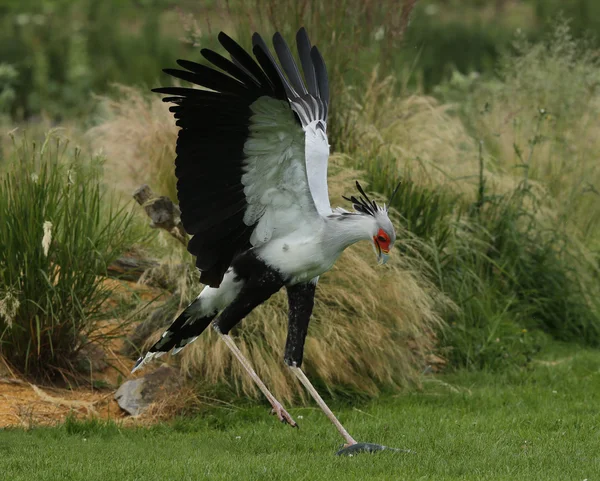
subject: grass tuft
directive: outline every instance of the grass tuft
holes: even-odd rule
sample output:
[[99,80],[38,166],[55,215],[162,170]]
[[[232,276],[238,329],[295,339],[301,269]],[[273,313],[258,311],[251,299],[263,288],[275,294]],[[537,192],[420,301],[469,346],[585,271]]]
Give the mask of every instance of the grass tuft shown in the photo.
[[[429,268],[424,274],[460,308],[444,315],[450,326],[442,337],[444,351],[454,365],[500,367],[512,364],[526,365],[545,342],[545,334],[561,339],[597,345],[600,341],[599,276],[597,254],[593,250],[599,239],[587,226],[594,225],[599,212],[594,204],[594,187],[578,192],[588,180],[594,182],[597,167],[586,154],[579,163],[560,173],[546,156],[568,151],[583,155],[595,141],[584,130],[582,136],[562,137],[563,145],[551,154],[547,142],[558,144],[558,136],[548,138],[550,116],[545,109],[532,109],[520,118],[518,135],[511,135],[510,158],[498,154],[499,137],[485,128],[485,119],[494,114],[486,111],[485,105],[470,104],[469,96],[458,105],[442,104],[432,98],[420,96],[397,97],[392,76],[381,80],[375,71],[365,91],[347,89],[345,100],[354,134],[348,138],[349,163],[364,170],[374,190],[389,194],[399,179],[403,181],[394,205],[414,242],[410,255],[422,256]],[[555,35],[552,47],[530,46],[527,54],[540,59],[533,70],[510,67],[511,77],[496,83],[496,92],[503,91],[503,102],[495,103],[505,117],[505,103],[520,102],[525,108],[533,103],[534,92],[521,93],[532,74],[540,79],[539,90],[549,78],[559,83],[561,74],[571,79],[562,65],[572,65],[581,77],[595,78],[596,67],[591,59],[578,63],[589,54],[573,55],[581,46],[559,29]],[[577,125],[580,107],[588,118],[595,107],[583,105],[576,95],[561,115]],[[586,213],[586,222],[575,228],[570,209]],[[478,77],[460,79],[464,98]],[[520,65],[523,52],[505,60],[506,66]],[[478,142],[471,132],[481,128],[490,135]],[[545,67],[540,60],[547,47],[553,52]],[[555,111],[567,96],[553,98]],[[553,132],[567,132],[570,127],[565,125]],[[565,154],[564,161],[573,162],[573,157]],[[460,118],[452,112],[457,110],[463,114]]]
[[12,157],[8,159],[0,184],[0,216],[4,224],[0,234],[0,354],[12,365],[27,375],[38,376],[54,376],[65,371],[74,371],[74,360],[78,352],[89,342],[88,338],[94,329],[94,322],[111,293],[99,276],[106,274],[107,266],[138,238],[131,229],[132,214],[117,205],[101,184],[101,162],[97,157],[86,163],[79,152],[49,133],[41,147],[24,138],[15,142]]
[[597,159],[600,143],[599,129],[600,119],[600,64],[597,53],[584,42],[574,39],[568,24],[560,23],[548,37],[538,43],[531,43],[521,35],[516,36],[512,52],[504,55],[497,77],[484,76],[468,79],[457,77],[453,85],[438,91],[446,98],[463,99],[457,110],[475,136],[483,141],[493,166],[515,177],[526,176],[528,180],[542,184],[555,216],[563,217],[568,227],[577,231],[583,242],[597,250],[600,243],[600,166]]

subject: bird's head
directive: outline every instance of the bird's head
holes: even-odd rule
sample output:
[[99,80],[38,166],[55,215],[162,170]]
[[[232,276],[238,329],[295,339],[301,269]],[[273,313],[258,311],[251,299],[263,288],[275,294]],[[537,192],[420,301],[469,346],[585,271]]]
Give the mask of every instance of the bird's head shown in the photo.
[[360,194],[358,197],[354,196],[344,198],[352,203],[356,212],[364,215],[373,216],[374,222],[371,234],[372,236],[374,249],[380,264],[385,264],[393,247],[396,237],[395,229],[388,215],[388,206],[394,198],[400,184],[396,186],[388,204],[381,206],[369,198],[357,180],[356,186]]

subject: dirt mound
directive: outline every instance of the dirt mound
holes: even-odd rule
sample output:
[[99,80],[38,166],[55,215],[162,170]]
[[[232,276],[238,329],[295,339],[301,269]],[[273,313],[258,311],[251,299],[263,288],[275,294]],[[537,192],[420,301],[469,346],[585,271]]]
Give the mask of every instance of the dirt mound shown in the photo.
[[74,415],[79,418],[94,417],[102,419],[121,419],[124,415],[113,398],[114,390],[62,389],[50,387],[42,387],[19,380],[14,379],[0,378],[0,429],[12,426],[19,426],[27,428],[38,425],[53,425],[63,422],[68,415]]
[[[100,344],[91,344],[85,348],[84,358],[89,362],[90,372],[88,379],[77,387],[68,388],[33,384],[21,378],[5,364],[0,362],[0,429],[12,426],[19,426],[27,428],[38,425],[53,425],[61,423],[70,415],[79,418],[92,417],[105,420],[125,419],[127,415],[120,409],[114,398],[114,394],[121,383],[130,378],[129,374],[135,362],[120,354],[122,338],[132,326],[126,326],[118,319],[109,319],[98,323],[96,331],[104,341]],[[116,303],[128,298],[134,293],[143,301],[147,302],[157,296],[160,291],[136,283],[106,279],[106,283],[114,290],[112,298],[107,301],[107,311]]]

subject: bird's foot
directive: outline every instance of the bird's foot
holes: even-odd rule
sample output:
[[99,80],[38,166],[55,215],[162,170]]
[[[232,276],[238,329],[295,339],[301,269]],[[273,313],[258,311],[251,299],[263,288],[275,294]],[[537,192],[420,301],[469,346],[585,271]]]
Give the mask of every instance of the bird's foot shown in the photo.
[[353,456],[357,454],[365,452],[370,453],[374,453],[385,450],[400,453],[400,452],[407,453],[414,453],[414,451],[407,449],[402,449],[392,448],[385,446],[377,444],[371,443],[356,443],[352,444],[345,444],[335,455],[342,456]]
[[286,411],[280,403],[276,402],[272,404],[271,414],[276,415],[281,422],[288,424],[292,427],[298,427],[298,425],[288,412]]

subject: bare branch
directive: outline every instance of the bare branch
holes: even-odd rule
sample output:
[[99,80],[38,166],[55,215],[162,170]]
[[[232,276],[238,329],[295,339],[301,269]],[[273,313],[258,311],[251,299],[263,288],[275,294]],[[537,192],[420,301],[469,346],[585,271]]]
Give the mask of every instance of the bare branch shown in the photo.
[[171,199],[165,196],[156,196],[148,185],[144,184],[134,192],[133,197],[144,209],[151,221],[149,227],[163,229],[187,247],[188,241],[188,236],[181,221],[181,212],[178,206],[171,201]]

